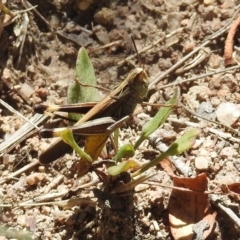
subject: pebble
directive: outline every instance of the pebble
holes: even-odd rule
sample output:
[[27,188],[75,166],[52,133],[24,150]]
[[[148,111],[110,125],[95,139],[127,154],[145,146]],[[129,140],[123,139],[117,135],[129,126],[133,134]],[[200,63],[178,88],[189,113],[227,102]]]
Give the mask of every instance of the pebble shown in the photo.
[[214,4],[215,0],[204,0],[204,4],[206,5],[210,5]]
[[237,155],[237,154],[236,150],[231,147],[226,147],[222,149],[220,153],[221,158],[222,157],[231,158],[235,155]]
[[209,166],[207,158],[206,158],[202,156],[198,156],[200,157],[196,157],[195,160],[195,165],[196,169],[201,170],[199,171],[206,170],[207,170]]
[[0,240],[9,240],[4,236],[0,236]]
[[33,173],[26,177],[26,181],[29,185],[33,186],[31,185],[36,185],[36,184],[44,179],[45,179],[46,175],[42,173],[36,173],[38,172],[34,173]]
[[19,215],[17,218],[17,222],[20,226],[25,227],[26,225],[26,216],[24,215]]
[[54,28],[57,28],[59,26],[60,22],[60,21],[57,15],[52,15],[51,17],[50,15],[50,20],[49,21],[50,25]]
[[36,92],[41,99],[46,99],[48,95],[48,92],[46,88],[40,88],[36,90]]
[[101,10],[94,15],[94,21],[98,24],[104,25],[108,25],[112,23],[113,21],[114,16],[115,18],[115,11],[112,10],[107,8],[102,8]]
[[6,68],[3,70],[2,79],[7,80],[11,78],[11,71],[8,69]]
[[240,116],[240,110],[239,105],[228,102],[224,103],[221,103],[218,107],[216,111],[216,115],[219,122],[228,126],[231,126]]
[[44,173],[46,169],[45,170],[45,166],[42,166],[42,165],[38,167],[38,171],[42,173]]
[[34,92],[34,90],[29,84],[26,83],[22,84],[20,92],[21,90],[21,92],[27,99],[30,98],[31,94],[32,96]]
[[150,223],[148,218],[147,217],[143,217],[142,220],[143,224],[147,225],[145,226],[150,226]]

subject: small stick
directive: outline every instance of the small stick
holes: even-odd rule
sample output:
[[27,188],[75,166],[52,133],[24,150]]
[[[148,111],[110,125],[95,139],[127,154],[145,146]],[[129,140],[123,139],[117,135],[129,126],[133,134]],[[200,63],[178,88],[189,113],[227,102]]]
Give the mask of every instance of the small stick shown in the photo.
[[[205,127],[204,129],[216,135],[217,135],[217,137],[230,141],[240,143],[240,139],[238,138],[233,137],[230,133],[223,132],[219,130],[213,129],[215,128]],[[198,128],[202,128],[201,125],[201,124],[188,121],[187,121],[184,119],[180,119],[168,118],[168,122],[169,121],[186,125],[191,127]],[[218,123],[219,125],[221,124],[219,123]]]
[[22,168],[17,171],[14,172],[8,176],[1,179],[0,180],[0,184],[2,184],[12,179],[28,170],[40,164],[39,163],[39,162],[37,158],[36,160],[35,160]]
[[[178,29],[172,32],[165,36],[164,35],[160,37],[161,38],[157,40],[153,42],[153,43],[146,47],[138,51],[138,54],[140,54],[147,51],[151,49],[155,46],[164,41],[164,39],[165,39],[169,38],[175,34],[176,34],[182,31],[184,29],[182,28],[178,28]],[[120,66],[126,62],[127,62],[132,59],[136,58],[137,54],[136,52],[135,54],[131,55],[123,60],[120,61],[116,64],[119,66]]]
[[224,52],[225,62],[225,66],[234,65],[236,64],[236,61],[232,58],[233,48],[234,43],[233,39],[237,30],[238,26],[240,23],[240,15],[232,24],[228,33],[227,40],[226,38]]
[[51,181],[49,185],[45,187],[47,188],[44,189],[44,192],[45,194],[49,192],[50,192],[50,190],[55,188],[57,186],[63,181],[64,177],[63,175],[58,175],[57,177],[52,180],[54,181]]
[[62,200],[52,202],[34,203],[19,203],[19,207],[31,207],[41,206],[52,205],[56,205],[62,207],[68,207],[68,208],[81,205],[83,204],[87,204],[96,205],[96,201],[90,200],[92,199],[82,198],[70,198],[72,199]]
[[177,190],[185,192],[189,192],[205,195],[215,194],[216,195],[226,195],[225,193],[219,192],[214,191],[216,190],[208,191],[202,191],[204,192],[197,191],[187,188],[182,187],[170,186],[156,182],[154,180],[151,180],[147,181],[141,184],[144,184],[154,185],[164,188],[168,188],[172,190]]
[[228,129],[237,134],[238,134],[238,131],[234,129],[233,128],[221,123],[208,119],[200,115],[184,106],[185,105],[179,102],[178,105],[180,106],[188,112],[195,116],[199,118],[207,121],[212,123],[223,127]]
[[213,72],[206,73],[201,75],[192,77],[187,79],[182,80],[178,82],[175,82],[168,84],[158,87],[158,90],[170,87],[176,86],[187,82],[199,80],[199,79],[214,75],[224,72],[227,72],[232,70],[239,69],[240,67],[240,65],[235,65],[237,66],[234,66],[227,68],[213,71]]
[[88,84],[84,84],[80,82],[76,77],[74,80],[74,81],[81,86],[86,87],[91,87],[95,88],[104,92],[110,92],[110,90],[106,88],[95,85]]
[[[52,29],[52,28],[49,22],[40,14],[36,8],[34,8],[33,11],[50,29],[51,31]],[[32,8],[33,6],[31,3],[26,0],[23,0],[21,1],[23,5],[27,8]]]
[[[201,45],[197,47],[191,52],[189,54],[185,56],[179,61],[165,72],[163,73],[161,72],[152,77],[152,81],[153,80],[149,85],[149,89],[152,89],[158,83],[168,75],[172,72],[174,71],[186,61],[199,51],[209,44],[213,40],[220,36],[224,33],[229,29],[229,25],[231,21],[231,20],[227,22],[227,24],[207,38],[206,39]],[[234,19],[238,13],[239,11],[239,9],[238,10],[232,19]],[[237,6],[239,7],[239,5]]]
[[[57,198],[61,198],[69,193],[69,191],[68,189],[60,192],[53,192],[40,196],[37,197],[33,199],[29,200],[23,203],[28,204],[40,202],[45,202],[55,200]],[[83,189],[87,190],[87,191],[91,190],[90,187],[91,187],[96,184],[100,182],[98,181],[100,180],[96,179],[90,182],[77,187],[77,189],[74,189],[74,192],[77,192],[78,189],[79,191]],[[85,189],[85,188],[89,188],[89,189]]]
[[118,45],[122,43],[122,40],[118,40],[113,42],[112,42],[96,48],[91,49],[89,52],[89,54],[91,54],[97,51],[102,50],[106,48],[112,47],[113,46]]
[[240,227],[240,219],[231,209],[226,207],[221,203],[220,204],[219,198],[215,197],[213,196],[215,195],[211,196],[210,197],[211,203],[215,205],[227,214],[230,219],[236,224],[239,229]]

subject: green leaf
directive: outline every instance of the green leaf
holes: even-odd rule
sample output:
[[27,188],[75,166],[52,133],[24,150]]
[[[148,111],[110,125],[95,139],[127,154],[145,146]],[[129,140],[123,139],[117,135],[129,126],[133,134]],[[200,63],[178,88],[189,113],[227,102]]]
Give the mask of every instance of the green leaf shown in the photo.
[[181,137],[178,139],[173,143],[171,145],[166,151],[156,158],[150,162],[148,163],[139,170],[132,174],[132,177],[134,177],[148,170],[149,168],[154,166],[158,164],[159,162],[168,157],[171,156],[175,155],[180,154],[185,151],[189,149],[195,142],[195,138],[199,135],[200,131],[199,129],[191,129]]
[[[145,139],[149,137],[148,136],[158,129],[165,121],[166,120],[173,110],[174,106],[165,106],[167,107],[162,107],[158,112],[152,119],[152,120],[144,124],[140,138],[137,141],[134,146],[135,151]],[[179,88],[177,88],[174,93],[174,94],[171,99],[167,102],[166,101],[166,105],[174,105],[177,103],[180,93]]]
[[81,158],[88,161],[88,162],[92,162],[93,161],[91,157],[92,156],[90,156],[82,150],[76,142],[73,136],[72,130],[69,128],[64,129],[66,130],[61,131],[60,135],[63,141],[68,144],[78,153]]
[[125,144],[120,148],[118,150],[115,156],[114,157],[114,161],[116,161],[116,162],[122,159],[123,158],[129,158],[134,156],[135,152],[135,151],[132,145],[128,143],[126,144]]
[[123,162],[122,162],[116,166],[109,167],[108,170],[108,174],[112,176],[116,176],[123,172],[124,172],[130,169],[135,167],[139,167],[140,165],[139,163],[131,159]]
[[[97,86],[97,83],[93,66],[90,60],[86,50],[84,47],[81,47],[78,53],[78,57],[76,63],[76,73],[77,79],[81,84],[90,85],[92,86],[82,86],[79,84],[75,82],[69,86],[67,95],[68,99],[68,103],[71,104],[87,102],[98,102],[99,100],[99,94],[98,89],[93,86]],[[70,113],[68,118],[78,120],[81,116],[81,114],[78,114]]]
[[167,152],[169,156],[177,155],[182,153],[190,148],[195,142],[195,137],[199,135],[200,131],[199,129],[191,129],[181,137],[174,142],[168,149],[166,152]]

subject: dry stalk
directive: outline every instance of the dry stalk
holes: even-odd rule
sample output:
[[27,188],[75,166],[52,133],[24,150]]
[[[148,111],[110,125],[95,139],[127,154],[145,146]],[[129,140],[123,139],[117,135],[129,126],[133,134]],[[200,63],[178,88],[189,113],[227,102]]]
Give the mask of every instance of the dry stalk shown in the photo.
[[236,61],[232,58],[233,48],[234,43],[233,39],[237,30],[238,26],[240,23],[240,15],[232,24],[228,33],[228,34],[227,38],[225,42],[224,54],[225,60],[225,66],[234,65],[236,64]]

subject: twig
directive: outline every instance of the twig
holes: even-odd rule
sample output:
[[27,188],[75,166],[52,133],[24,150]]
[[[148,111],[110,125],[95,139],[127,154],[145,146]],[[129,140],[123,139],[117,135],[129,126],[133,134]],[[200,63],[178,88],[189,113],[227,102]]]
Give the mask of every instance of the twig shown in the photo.
[[232,70],[239,69],[240,67],[240,65],[235,65],[237,66],[233,66],[228,68],[217,70],[213,72],[204,74],[197,76],[193,77],[183,80],[181,80],[181,81],[168,84],[158,87],[158,90],[170,87],[176,86],[181,84],[187,82],[198,80],[202,78],[203,78],[214,75],[224,72],[227,72]]
[[240,227],[240,220],[238,216],[229,208],[225,207],[224,205],[220,203],[218,198],[217,198],[213,195],[214,196],[210,196],[211,202],[215,204],[216,205],[227,214],[230,218],[238,227],[239,229]]
[[60,174],[55,178],[54,177],[53,181],[51,181],[49,185],[44,189],[44,193],[46,194],[46,193],[50,192],[50,190],[54,188],[58,185],[59,185],[59,183],[63,181],[64,177],[64,176]]
[[[217,130],[213,128],[208,127],[204,127],[204,129],[216,135],[221,138],[234,142],[240,143],[240,139],[238,138],[233,137],[230,133],[225,133],[219,130]],[[184,119],[168,118],[168,121],[174,122],[186,125],[192,127],[197,128],[201,128],[201,125],[197,123],[192,123],[194,122],[187,121]],[[219,124],[220,126],[220,123],[216,123]]]
[[21,10],[14,12],[13,13],[14,16],[19,15],[17,14],[25,13],[29,11],[33,10],[38,7],[36,6],[31,6],[31,7],[24,9],[26,10]]
[[[23,203],[26,204],[30,204],[40,202],[44,202],[56,199],[57,198],[61,198],[69,193],[69,190],[65,190],[61,192],[58,192],[50,193],[40,196],[39,196],[33,199],[29,200]],[[89,188],[98,183],[99,183],[99,180],[97,179],[90,182],[77,187],[77,189],[74,189],[74,191],[76,194],[79,189],[79,191],[83,189],[87,190],[85,189],[85,188]],[[90,189],[87,189],[88,190]]]
[[83,232],[90,229],[93,229],[94,225],[96,224],[95,221],[91,221],[89,222],[83,227],[75,233],[74,234],[74,239],[80,239]]
[[233,40],[234,37],[239,24],[240,24],[240,15],[233,23],[230,29],[227,37],[225,43],[224,53],[225,61],[225,66],[234,65],[237,63],[235,61],[232,57],[234,41]]
[[12,18],[11,17],[8,21],[0,23],[0,27],[3,28],[11,24],[17,19],[19,14],[24,13],[25,13],[32,10],[36,8],[38,6],[32,6],[32,7],[27,9],[14,12],[11,13],[13,13]]
[[[35,12],[36,16],[37,14],[39,18],[48,26],[51,31],[52,29],[52,28],[49,22],[39,13],[37,9],[36,10],[34,7],[33,12]],[[32,8],[33,6],[31,3],[25,0],[22,0],[22,4],[27,8],[29,7]]]
[[39,163],[39,162],[37,159],[27,165],[11,174],[7,177],[0,179],[0,184],[2,184],[12,179],[28,170],[38,165]]
[[71,198],[73,199],[63,200],[51,202],[34,203],[21,203],[20,202],[19,207],[26,207],[35,206],[33,207],[39,206],[52,205],[56,205],[62,207],[67,207],[69,208],[75,206],[79,206],[81,204],[85,204],[96,205],[96,201],[90,200],[92,199],[76,198]]
[[112,42],[96,48],[90,50],[89,53],[90,54],[100,50],[102,50],[106,48],[112,47],[112,46],[121,44],[122,42],[122,40],[119,40]]
[[197,117],[207,121],[213,123],[217,125],[219,125],[230,130],[235,133],[238,134],[238,131],[224,124],[211,120],[207,118],[203,117],[195,112],[191,110],[186,107],[181,103],[179,101],[178,105],[185,109],[186,111]]
[[96,85],[86,84],[81,83],[76,77],[74,80],[74,81],[81,86],[86,87],[90,87],[95,88],[104,92],[110,93],[109,92],[111,91],[109,89],[99,86]]
[[[175,34],[182,31],[183,28],[178,28],[178,29],[165,36],[163,36],[159,39],[154,42],[150,45],[138,51],[138,54],[140,54],[147,51],[152,48],[156,45],[160,43],[165,39],[169,38]],[[125,62],[128,61],[136,57],[137,57],[137,53],[136,53],[132,55],[131,55],[123,60],[120,61],[116,64],[120,66]]]
[[205,59],[209,57],[211,52],[209,48],[203,48],[205,49],[201,49],[196,57],[186,64],[181,68],[177,69],[175,73],[178,75],[183,74],[185,72],[186,72],[200,64],[201,62],[205,61]]
[[170,73],[177,69],[180,66],[187,60],[190,58],[200,50],[204,48],[206,46],[214,39],[220,36],[227,31],[232,20],[233,19],[236,17],[239,11],[239,8],[238,10],[231,20],[228,21],[226,25],[206,39],[206,41],[196,48],[191,52],[170,68],[165,72],[162,74],[161,72],[153,77],[152,79],[156,79],[149,84],[149,89],[150,89],[159,82],[163,79]]
[[226,193],[219,192],[213,191],[215,190],[208,191],[204,191],[202,192],[194,190],[187,188],[182,187],[170,186],[156,182],[154,180],[151,180],[147,181],[141,184],[144,184],[154,185],[164,188],[168,188],[172,190],[177,190],[185,192],[189,192],[196,193],[204,195],[213,195],[211,194],[218,195],[226,195]]

